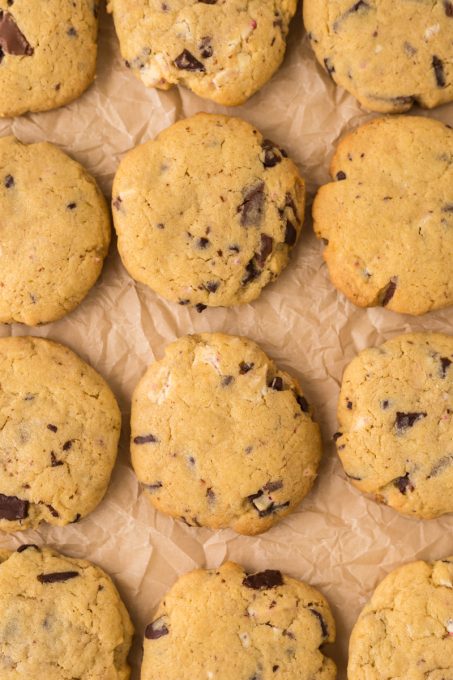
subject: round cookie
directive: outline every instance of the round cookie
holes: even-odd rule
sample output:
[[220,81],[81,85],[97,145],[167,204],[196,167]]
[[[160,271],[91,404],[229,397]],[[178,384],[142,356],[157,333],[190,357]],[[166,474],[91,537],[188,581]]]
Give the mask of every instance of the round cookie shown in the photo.
[[121,421],[119,409],[114,396],[102,377],[66,347],[47,340],[29,337],[0,338],[0,531],[15,531],[37,526],[42,520],[54,525],[64,525],[77,521],[95,508],[105,494],[116,457]]
[[348,680],[393,680],[404,678],[415,680],[447,680],[453,677],[453,557],[431,563],[420,561],[407,564],[391,572],[378,586],[357,620],[351,635],[349,651]]
[[428,519],[453,511],[452,489],[453,481],[453,336],[433,333],[413,333],[396,337],[380,346],[362,351],[345,369],[338,405],[338,417],[340,432],[336,434],[337,449],[347,475],[355,486],[364,492],[374,494],[378,500],[405,514]]
[[127,657],[131,644],[133,629],[128,613],[111,579],[100,568],[85,560],[70,558],[45,548],[25,544],[0,564],[0,675],[3,680],[105,680],[129,680],[130,674]]
[[27,112],[44,111],[62,106],[80,96],[94,79],[96,66],[98,19],[98,2],[94,0],[48,0],[42,3],[34,3],[29,0],[0,0],[0,90],[2,94],[0,101],[0,117],[17,116]]
[[25,145],[13,137],[0,138],[0,323],[21,322],[32,326],[59,319],[78,305],[96,281],[101,271],[110,241],[110,217],[105,200],[94,180],[83,167],[51,144],[45,143]]
[[196,570],[181,577],[167,594],[157,611],[154,620],[145,630],[144,653],[141,680],[179,680],[183,678],[204,678],[222,680],[242,680],[280,678],[295,680],[335,680],[336,668],[332,660],[324,656],[320,647],[335,640],[335,623],[328,604],[324,597],[312,587],[273,570],[247,575],[240,566],[229,561],[216,570]]
[[275,279],[288,262],[290,253],[302,228],[305,196],[304,184],[295,165],[283,152],[243,120],[218,115],[199,114],[170,126],[156,138],[130,151],[120,164],[113,185],[113,212],[119,250],[125,266],[133,278],[149,286],[163,296],[182,305],[196,305],[200,312],[207,306],[227,306],[246,303],[255,299],[266,284]]
[[265,84],[279,67],[284,57],[289,23],[296,10],[298,0],[169,0],[165,2],[157,0],[109,0],[108,7],[113,14],[122,54],[128,67],[148,86],[166,90],[175,84],[184,85],[198,95],[226,106],[241,105]]
[[314,230],[326,245],[324,255],[333,284],[355,304],[362,307],[381,305],[395,312],[417,315],[453,304],[453,130],[439,121],[421,117],[378,118],[359,128],[340,142],[331,164],[331,175],[336,181],[320,188],[313,206]]
[[354,96],[365,107],[373,111],[394,113],[407,111],[416,103],[423,107],[432,108],[453,100],[453,44],[451,38],[453,30],[453,2],[449,0],[437,0],[430,2],[415,0],[402,0],[398,2],[391,0],[304,0],[303,7],[305,26],[317,59],[334,81]]
[[321,455],[319,426],[312,419],[311,410],[296,381],[277,367],[253,341],[241,337],[205,333],[181,338],[167,347],[165,357],[151,365],[134,391],[131,418],[131,440],[132,464],[153,505],[163,512],[193,525],[215,528],[230,527],[240,533],[253,535],[264,531],[293,510],[312,487]]

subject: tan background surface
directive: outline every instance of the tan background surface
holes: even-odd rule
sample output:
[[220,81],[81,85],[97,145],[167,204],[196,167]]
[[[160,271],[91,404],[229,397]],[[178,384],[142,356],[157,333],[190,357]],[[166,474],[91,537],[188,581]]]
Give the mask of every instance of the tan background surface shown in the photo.
[[[203,314],[169,303],[128,277],[113,245],[102,278],[82,305],[64,320],[36,329],[0,326],[0,336],[34,334],[66,343],[101,372],[111,385],[120,401],[124,419],[122,446],[109,491],[101,506],[80,524],[63,528],[45,528],[11,537],[0,535],[0,548],[14,548],[21,542],[47,543],[64,552],[94,560],[113,576],[133,618],[140,637],[157,603],[178,576],[194,568],[216,566],[228,557],[253,570],[276,568],[319,587],[330,600],[338,625],[338,641],[331,653],[340,666],[339,679],[345,678],[348,635],[357,615],[377,582],[395,566],[415,558],[435,558],[453,553],[453,515],[427,523],[405,518],[363,497],[346,482],[330,440],[336,428],[336,402],[343,369],[357,351],[405,331],[429,329],[453,333],[453,308],[416,319],[380,309],[361,310],[354,307],[331,287],[321,256],[321,247],[307,227],[287,271],[250,306],[231,309],[206,310]],[[215,330],[250,336],[284,368],[298,376],[322,426],[326,452],[317,484],[298,511],[261,537],[239,537],[229,530],[219,532],[185,527],[155,512],[145,499],[130,468],[127,441],[131,392],[148,364],[163,353],[165,344],[186,333]],[[241,115],[290,152],[308,181],[310,193],[328,179],[328,165],[336,140],[346,131],[369,119],[352,98],[333,84],[316,63],[301,26],[300,7],[291,27],[288,53],[283,67],[269,84],[242,107],[229,110],[204,101],[186,91],[175,89],[166,93],[147,89],[122,65],[110,16],[101,15],[100,53],[96,83],[83,97],[61,110],[0,122],[0,136],[13,133],[25,142],[49,140],[83,163],[97,178],[108,195],[114,172],[122,155],[134,145],[147,140],[178,119],[203,110]],[[453,124],[453,104],[426,114]],[[139,640],[133,653],[134,675],[138,679]]]

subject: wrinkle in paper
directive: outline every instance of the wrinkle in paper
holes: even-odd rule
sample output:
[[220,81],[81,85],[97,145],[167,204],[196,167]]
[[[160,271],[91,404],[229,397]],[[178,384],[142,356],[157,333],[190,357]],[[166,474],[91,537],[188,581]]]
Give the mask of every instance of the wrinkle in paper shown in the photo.
[[[119,400],[124,420],[119,459],[106,497],[99,507],[80,523],[63,528],[45,527],[13,536],[0,535],[0,548],[14,549],[20,543],[46,543],[66,553],[95,561],[114,577],[141,637],[155,607],[178,576],[196,567],[215,567],[227,558],[237,561],[251,571],[274,568],[318,586],[330,601],[338,625],[337,642],[329,651],[339,666],[339,680],[345,679],[348,637],[355,619],[377,583],[397,565],[418,558],[433,559],[453,553],[453,515],[426,522],[405,518],[363,496],[347,482],[335,454],[331,438],[336,429],[336,403],[343,369],[358,351],[406,331],[430,330],[453,333],[453,308],[413,318],[377,308],[366,310],[356,308],[332,288],[321,254],[323,248],[307,226],[286,272],[251,305],[229,309],[209,309],[202,313],[170,303],[128,277],[113,244],[100,280],[80,307],[64,319],[44,327],[0,326],[0,336],[32,334],[63,342],[87,360],[109,381]],[[322,427],[325,453],[317,484],[298,510],[261,537],[242,537],[228,530],[218,532],[187,527],[156,512],[144,497],[129,464],[128,441],[131,392],[150,362],[162,356],[165,345],[185,333],[215,331],[246,335],[258,342],[279,366],[298,377]],[[329,179],[328,169],[334,146],[341,135],[372,118],[347,93],[336,87],[315,62],[302,28],[300,12],[291,27],[288,51],[283,67],[266,87],[241,108],[227,109],[202,100],[185,90],[149,91],[122,65],[110,17],[101,16],[100,53],[96,83],[78,100],[61,110],[0,121],[0,136],[14,134],[24,142],[51,141],[92,171],[108,196],[119,159],[133,146],[148,140],[175,121],[203,110],[242,116],[290,153],[306,179],[311,198],[317,187]],[[453,123],[453,104],[428,112],[413,111]],[[132,654],[133,680],[139,680],[140,642],[138,638]]]

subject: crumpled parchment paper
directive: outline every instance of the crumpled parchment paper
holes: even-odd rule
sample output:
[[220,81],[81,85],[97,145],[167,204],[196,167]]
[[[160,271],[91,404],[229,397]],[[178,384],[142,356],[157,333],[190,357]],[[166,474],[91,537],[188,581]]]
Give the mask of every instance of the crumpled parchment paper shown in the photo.
[[[406,331],[429,330],[453,333],[453,308],[415,318],[377,309],[358,310],[331,286],[321,255],[322,247],[313,235],[309,221],[286,272],[251,305],[229,309],[209,309],[201,314],[166,301],[129,277],[122,266],[114,242],[100,280],[78,309],[61,321],[37,328],[0,326],[0,336],[34,334],[65,343],[93,365],[107,379],[118,397],[123,413],[123,431],[119,457],[107,495],[99,507],[80,524],[0,536],[0,548],[15,548],[22,542],[46,543],[65,553],[95,561],[113,576],[135,623],[138,635],[132,654],[133,680],[139,679],[141,636],[155,606],[180,575],[196,567],[215,567],[228,558],[243,564],[249,571],[276,568],[319,587],[331,603],[337,623],[337,644],[327,651],[339,665],[339,680],[346,678],[347,645],[352,624],[377,583],[394,567],[417,558],[433,559],[453,553],[453,514],[432,522],[407,519],[363,496],[347,482],[333,448],[332,435],[336,429],[336,403],[343,369],[359,350]],[[241,537],[232,532],[190,528],[156,512],[146,500],[129,465],[128,443],[131,392],[149,363],[162,356],[165,345],[185,333],[219,331],[250,336],[285,369],[298,377],[324,431],[325,453],[317,484],[298,510],[263,536]],[[270,83],[242,107],[227,110],[182,90],[147,90],[122,64],[111,18],[102,13],[97,81],[80,99],[59,110],[0,121],[0,136],[14,134],[24,142],[47,140],[54,143],[87,167],[108,196],[118,161],[128,149],[151,138],[177,120],[200,111],[215,111],[243,117],[289,151],[307,180],[311,198],[317,187],[328,180],[328,166],[338,137],[374,116],[362,110],[352,97],[335,86],[316,63],[303,30],[300,7],[291,27],[286,62]],[[430,112],[412,111],[453,123],[453,104]]]

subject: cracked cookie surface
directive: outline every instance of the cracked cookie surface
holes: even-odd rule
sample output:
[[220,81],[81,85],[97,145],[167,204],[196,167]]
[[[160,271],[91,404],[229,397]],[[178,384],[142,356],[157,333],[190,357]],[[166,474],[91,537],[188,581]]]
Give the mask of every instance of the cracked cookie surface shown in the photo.
[[268,81],[281,64],[284,56],[289,23],[296,10],[297,0],[165,0],[110,0],[108,7],[112,11],[122,54],[127,66],[148,86],[167,90],[174,84],[182,84],[200,96],[227,106],[242,104]]
[[348,477],[356,487],[405,514],[428,519],[453,511],[451,490],[453,483],[453,337],[434,333],[415,333],[399,336],[377,347],[364,350],[347,366],[343,377],[338,406],[339,432],[335,435],[338,452]]
[[453,100],[453,2],[449,0],[358,0],[305,0],[303,4],[305,24],[312,47],[318,60],[324,67],[333,80],[357,98],[362,105],[371,110],[381,112],[403,112],[408,110],[416,103],[427,108],[432,108]]
[[95,181],[83,167],[51,144],[43,143],[25,145],[11,136],[0,139],[0,323],[21,322],[32,326],[59,319],[78,305],[96,281],[101,271],[110,243],[110,218],[106,202]]
[[87,561],[68,557],[46,548],[24,545],[0,562],[0,673],[2,680],[118,680],[129,680],[130,670],[127,661],[133,630],[129,616],[111,579],[98,567]]
[[13,117],[29,112],[44,111],[62,106],[81,95],[92,82],[95,75],[97,48],[98,14],[99,3],[94,0],[48,0],[38,4],[25,0],[0,0],[0,90],[2,94],[0,101],[0,117]]
[[182,576],[167,594],[145,631],[144,652],[141,680],[190,680],[195,677],[222,680],[279,680],[335,680],[336,668],[332,660],[322,654],[322,645],[335,640],[335,624],[327,601],[317,590],[303,582],[288,577],[273,569],[249,575],[238,565],[228,561],[216,570],[197,570]]
[[37,526],[42,520],[55,525],[64,525],[78,520],[95,508],[105,494],[116,457],[121,421],[119,409],[114,396],[102,377],[68,348],[47,340],[28,337],[0,338],[0,530],[15,531]]
[[361,613],[352,631],[349,648],[348,680],[398,680],[402,678],[409,680],[448,680],[453,677],[453,557],[431,563],[420,561],[410,563],[393,571],[378,585],[370,600]]
[[314,481],[321,454],[320,428],[312,419],[311,410],[296,381],[277,367],[254,342],[242,337],[206,333],[181,338],[167,347],[164,358],[150,366],[135,390],[132,403],[131,440],[132,464],[152,503],[161,511],[195,526],[231,527],[240,533],[255,534],[265,531],[295,508],[310,489]]
[[199,114],[172,125],[155,139],[130,151],[120,164],[113,185],[113,215],[118,238],[118,247],[124,264],[133,278],[149,286],[163,296],[182,305],[196,305],[200,312],[207,306],[228,306],[250,302],[258,296],[264,286],[275,279],[288,262],[290,253],[301,231],[304,213],[305,187],[296,167],[283,151],[247,123],[237,118],[207,114]]
[[453,130],[442,123],[428,118],[400,117],[376,119],[360,127],[341,141],[332,160],[330,172],[335,181],[320,188],[313,206],[314,230],[326,245],[324,255],[333,284],[357,306],[367,307],[380,305],[396,312],[418,315],[453,304]]

